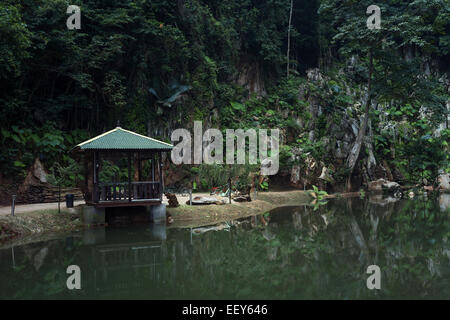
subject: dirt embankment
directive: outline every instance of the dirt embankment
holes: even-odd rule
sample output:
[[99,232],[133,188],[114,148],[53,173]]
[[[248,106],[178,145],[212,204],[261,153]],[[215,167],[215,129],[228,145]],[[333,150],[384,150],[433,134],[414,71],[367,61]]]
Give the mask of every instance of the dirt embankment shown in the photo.
[[80,218],[79,214],[62,211],[59,214],[57,210],[48,210],[46,211],[42,211],[30,213],[20,213],[13,216],[8,215],[0,216],[0,245],[17,237],[25,237],[31,235],[48,233],[67,232],[74,231],[82,228],[81,218]]
[[177,208],[167,208],[167,213],[171,215],[173,219],[172,227],[190,228],[204,226],[251,216],[263,214],[277,207],[310,204],[311,198],[305,191],[283,191],[281,192],[273,192],[259,193],[256,199],[250,202],[237,203],[222,205],[216,205],[194,206],[182,205]]

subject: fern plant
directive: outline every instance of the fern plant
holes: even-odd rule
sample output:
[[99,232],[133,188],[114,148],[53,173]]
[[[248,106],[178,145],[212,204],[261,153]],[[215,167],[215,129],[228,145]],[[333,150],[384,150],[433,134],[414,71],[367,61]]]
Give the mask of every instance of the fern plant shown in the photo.
[[317,186],[313,185],[313,191],[310,191],[310,195],[316,200],[320,201],[324,199],[329,194],[325,191],[319,190]]

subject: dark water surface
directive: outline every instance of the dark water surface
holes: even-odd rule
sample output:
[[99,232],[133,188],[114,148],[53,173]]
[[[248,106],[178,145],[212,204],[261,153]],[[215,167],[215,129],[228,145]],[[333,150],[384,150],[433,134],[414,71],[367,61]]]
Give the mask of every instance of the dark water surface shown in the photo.
[[[168,229],[164,226],[151,225],[90,230],[77,234],[59,236],[55,239],[0,250],[0,299],[242,299],[441,299],[450,299],[450,235],[449,212],[445,205],[449,198],[439,201],[403,200],[397,202],[353,199],[335,200],[317,208],[305,206],[280,208],[264,215],[229,223],[231,227],[223,230],[192,234],[190,229]],[[378,265],[381,269],[381,290],[370,291],[366,285],[368,265]],[[81,290],[68,290],[66,269],[70,265],[78,265],[81,270]]]

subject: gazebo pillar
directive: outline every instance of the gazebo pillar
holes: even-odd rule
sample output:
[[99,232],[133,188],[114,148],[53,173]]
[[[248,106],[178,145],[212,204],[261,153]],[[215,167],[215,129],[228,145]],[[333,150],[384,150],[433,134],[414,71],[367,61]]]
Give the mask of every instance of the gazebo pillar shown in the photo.
[[99,169],[100,155],[99,151],[94,151],[94,159],[93,172],[94,170],[93,179],[93,192],[94,194],[93,199],[95,203],[98,203],[100,199],[99,198]]
[[152,167],[152,171],[151,182],[155,182],[155,153],[152,153],[152,157],[151,161]]
[[83,193],[85,193],[89,192],[89,175],[90,177],[89,170],[89,162],[87,158],[88,158],[87,156],[83,156],[83,158],[84,166],[83,164],[84,170],[84,177],[85,179],[84,184],[84,188]]
[[128,152],[128,194],[129,202],[132,202],[132,186],[131,169],[131,152]]
[[163,182],[164,184],[163,177],[163,170],[162,156],[162,152],[159,152],[159,174],[160,192],[160,198],[161,202],[163,198],[163,193],[164,187]]
[[139,182],[142,181],[142,163],[141,154],[139,153],[137,154],[138,160],[138,180]]

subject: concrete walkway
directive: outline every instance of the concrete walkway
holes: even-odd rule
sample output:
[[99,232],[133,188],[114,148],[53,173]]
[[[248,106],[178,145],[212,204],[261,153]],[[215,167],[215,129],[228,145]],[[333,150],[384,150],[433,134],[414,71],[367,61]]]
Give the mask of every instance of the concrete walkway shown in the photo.
[[[37,211],[48,210],[57,210],[58,208],[58,203],[38,203],[36,204],[32,204],[16,205],[15,209],[15,213],[24,213]],[[4,215],[8,215],[11,214],[11,206],[2,206],[4,207],[0,207],[0,216]],[[76,206],[85,203],[83,199],[78,201],[74,201],[74,205]],[[61,209],[65,209],[66,207],[65,202],[61,202],[60,205],[61,205]]]
[[[46,210],[58,210],[58,203],[38,203],[36,204],[24,204],[16,205],[15,210],[16,214],[32,212]],[[9,215],[11,214],[11,206],[2,206],[0,209],[0,216]],[[177,198],[180,204],[186,204],[187,201],[189,201],[189,196],[185,196],[177,195]],[[195,195],[194,193],[193,198],[199,196],[210,197],[209,193],[200,193]],[[74,206],[85,204],[85,200],[74,201]],[[61,209],[65,209],[66,207],[65,201],[61,201]],[[164,195],[163,200],[164,204],[168,205],[168,200]],[[216,197],[221,199],[221,197]]]
[[[45,210],[58,210],[58,202],[54,203],[48,203],[26,204],[15,205],[15,214],[34,212]],[[11,214],[11,206],[0,206],[0,216],[9,215]],[[177,196],[180,203],[184,203],[189,200],[189,196],[183,197]],[[74,201],[74,206],[85,204],[85,200]],[[65,201],[61,201],[60,206],[61,204],[61,209],[65,209],[66,207]],[[163,203],[168,204],[167,198],[163,196]]]

